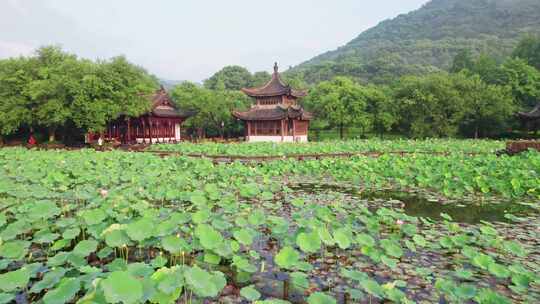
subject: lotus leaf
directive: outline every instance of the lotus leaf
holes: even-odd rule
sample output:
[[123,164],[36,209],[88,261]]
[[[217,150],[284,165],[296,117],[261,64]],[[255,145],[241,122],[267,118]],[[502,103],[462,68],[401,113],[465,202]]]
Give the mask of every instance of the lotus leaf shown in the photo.
[[106,300],[111,303],[137,303],[143,296],[143,287],[142,283],[127,272],[121,271],[115,271],[110,274],[107,278],[101,281],[101,286],[103,290]]
[[63,304],[68,302],[76,296],[81,287],[81,281],[77,278],[65,278],[61,280],[59,285],[54,289],[48,291],[43,298],[43,302],[46,304]]
[[308,304],[337,304],[336,299],[324,293],[320,292],[315,292],[309,296],[307,300]]
[[24,267],[17,270],[5,273],[0,275],[0,290],[5,292],[9,292],[26,287],[29,281],[30,277],[30,271]]
[[214,297],[218,295],[220,291],[224,288],[226,284],[226,280],[222,272],[215,271],[210,273],[202,269],[197,266],[195,266],[185,270],[184,275],[187,283],[191,290],[195,292],[198,296],[205,297]]
[[254,301],[258,300],[261,296],[261,295],[254,287],[254,285],[250,285],[245,287],[240,290],[240,295],[250,301]]
[[291,247],[287,246],[287,247],[282,248],[279,252],[274,258],[275,262],[280,268],[287,269],[293,269],[297,264],[299,262],[300,254],[295,250]]

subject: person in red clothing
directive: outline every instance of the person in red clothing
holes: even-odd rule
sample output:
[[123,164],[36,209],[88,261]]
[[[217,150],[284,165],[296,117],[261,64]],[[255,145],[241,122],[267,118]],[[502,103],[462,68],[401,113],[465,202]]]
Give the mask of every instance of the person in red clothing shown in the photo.
[[37,142],[36,141],[34,137],[33,138],[33,134],[31,134],[28,141],[28,145],[32,146],[36,145]]

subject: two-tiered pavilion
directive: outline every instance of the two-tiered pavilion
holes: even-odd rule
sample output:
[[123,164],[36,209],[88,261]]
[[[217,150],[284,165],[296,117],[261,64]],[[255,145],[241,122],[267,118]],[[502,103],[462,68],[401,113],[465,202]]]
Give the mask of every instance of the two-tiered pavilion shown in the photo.
[[271,79],[266,85],[256,88],[245,88],[241,90],[249,96],[255,99],[255,102],[248,111],[243,112],[235,111],[232,113],[236,118],[243,121],[245,125],[245,133],[246,141],[253,142],[263,141],[284,142],[307,142],[309,123],[312,117],[311,113],[304,111],[303,107],[298,102],[300,98],[306,96],[306,91],[292,89],[289,85],[284,84],[279,75],[277,62],[274,67],[274,72]]

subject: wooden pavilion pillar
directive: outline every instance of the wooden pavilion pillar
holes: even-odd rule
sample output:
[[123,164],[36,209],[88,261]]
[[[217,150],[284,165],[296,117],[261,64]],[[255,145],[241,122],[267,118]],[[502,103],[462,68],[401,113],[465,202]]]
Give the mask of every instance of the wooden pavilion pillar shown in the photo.
[[129,117],[127,120],[127,127],[126,142],[129,144],[131,144],[131,120]]
[[284,120],[279,121],[281,122],[281,128],[280,132],[281,138],[281,142],[285,141],[284,140]]
[[251,136],[251,123],[250,121],[246,121],[247,127],[247,136],[248,142]]
[[152,135],[153,131],[153,123],[151,118],[148,118],[149,122],[149,136],[150,144],[154,143],[153,142],[153,133]]
[[142,139],[143,143],[146,143],[146,131],[144,119],[140,119],[140,121],[142,128]]
[[293,126],[293,143],[296,139],[296,120],[294,119],[292,120]]

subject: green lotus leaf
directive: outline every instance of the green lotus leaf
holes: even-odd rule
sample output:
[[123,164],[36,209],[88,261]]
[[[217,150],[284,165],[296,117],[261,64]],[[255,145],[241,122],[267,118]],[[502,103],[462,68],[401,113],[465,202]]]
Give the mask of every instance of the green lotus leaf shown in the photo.
[[157,289],[161,292],[168,295],[174,294],[177,298],[180,294],[182,290],[184,283],[184,277],[180,267],[175,266],[171,268],[161,268],[152,274],[151,279],[154,283]]
[[418,246],[422,247],[426,247],[427,243],[424,237],[418,234],[415,234],[412,238],[415,244]]
[[78,227],[74,228],[68,229],[63,232],[62,237],[67,240],[71,240],[74,239],[79,236],[80,232],[80,229]]
[[202,246],[206,249],[213,249],[219,246],[223,241],[223,237],[219,232],[209,225],[205,224],[202,224],[197,226],[195,230],[195,234],[200,240]]
[[499,278],[506,278],[510,276],[510,271],[504,266],[493,262],[488,265],[488,268],[489,272]]
[[471,299],[475,296],[477,291],[475,286],[474,286],[470,284],[461,284],[454,289],[454,294],[460,298],[466,300]]
[[254,236],[253,237],[253,232],[247,229],[242,229],[235,231],[233,234],[234,238],[240,243],[246,246],[248,246],[252,244]]
[[0,254],[3,258],[15,260],[20,260],[24,258],[26,256],[30,243],[25,241],[8,241],[10,242],[3,243],[0,247]]
[[164,238],[163,238],[161,242],[164,249],[172,254],[179,254],[183,251],[185,251],[185,248],[187,244],[186,241],[176,236],[168,236]]
[[244,272],[251,273],[253,273],[257,271],[257,268],[249,262],[249,260],[239,256],[234,256],[232,265],[236,266],[238,269]]
[[184,275],[186,282],[192,291],[196,294],[201,297],[213,297],[217,296],[220,292],[226,285],[226,280],[224,275],[220,272],[214,271],[212,274],[196,266],[186,269]]
[[333,246],[335,245],[335,241],[334,239],[326,227],[320,227],[317,231],[322,242],[327,246]]
[[28,217],[33,220],[38,219],[47,219],[55,216],[59,214],[60,214],[61,210],[57,206],[55,202],[51,201],[42,201],[35,203],[30,210],[29,209]]
[[384,296],[384,289],[375,281],[371,279],[367,279],[360,282],[361,287],[368,293],[374,296],[381,298]]
[[254,301],[258,300],[261,296],[260,292],[259,292],[255,289],[254,285],[250,285],[245,287],[240,290],[240,295],[250,301]]
[[319,292],[315,292],[309,296],[307,300],[308,304],[337,304],[336,299],[331,296],[324,294],[326,293]]
[[527,253],[523,247],[518,242],[512,241],[505,241],[503,244],[504,247],[506,251],[510,252],[510,253],[519,257],[524,257],[528,254]]
[[281,268],[284,269],[293,269],[299,261],[300,255],[298,252],[288,245],[287,247],[282,248],[279,252],[274,258],[275,263]]
[[42,290],[51,288],[59,282],[64,276],[67,271],[66,269],[60,267],[54,269],[49,272],[46,273],[43,277],[43,279],[32,285],[32,288],[30,289],[30,293],[40,293]]
[[473,273],[472,271],[464,269],[458,269],[455,271],[455,275],[459,278],[466,280],[468,280],[472,278],[474,274]]
[[129,244],[130,240],[126,234],[123,230],[112,230],[105,235],[105,241],[107,245],[114,248],[115,247],[122,247],[128,244]]
[[203,260],[206,263],[214,265],[219,265],[219,264],[221,261],[221,256],[212,253],[206,252],[205,252]]
[[474,298],[474,300],[478,303],[484,303],[491,304],[489,303],[500,304],[510,304],[511,302],[509,299],[489,289],[481,289]]
[[12,303],[15,298],[15,296],[14,294],[4,293],[0,293],[0,304],[3,304]]
[[191,196],[190,195],[190,200],[193,204],[203,206],[207,203],[207,198],[202,194],[201,194],[198,193]]
[[386,256],[387,255],[382,255],[381,258],[381,260],[383,263],[384,264],[393,270],[397,268],[397,266],[398,260],[396,259],[391,258]]
[[334,239],[338,245],[340,249],[348,249],[351,245],[352,240],[352,236],[350,230],[345,228],[341,228],[334,231]]
[[99,209],[94,209],[92,210],[87,210],[82,212],[81,215],[86,224],[90,226],[92,225],[96,225],[104,221],[107,217],[107,215],[103,210]]
[[300,272],[294,272],[289,274],[290,282],[293,287],[294,288],[298,290],[303,291],[309,288],[309,282],[307,274]]
[[491,264],[495,263],[493,258],[490,256],[482,253],[478,253],[473,259],[473,261],[472,261],[474,265],[481,268],[485,270],[487,270]]
[[30,279],[30,271],[24,267],[17,270],[5,273],[0,275],[0,290],[5,292],[9,292],[26,287]]
[[203,209],[196,212],[192,215],[192,219],[194,223],[199,224],[205,223],[209,221],[211,214],[210,210],[206,209]]
[[296,239],[296,243],[300,248],[303,251],[307,253],[315,253],[319,251],[321,246],[321,241],[317,232],[313,232],[309,233],[299,233]]
[[347,278],[360,282],[364,281],[370,278],[368,276],[366,273],[358,271],[351,271],[346,269],[342,269],[341,271],[341,275]]
[[390,239],[385,239],[380,241],[381,246],[385,251],[388,255],[396,258],[400,258],[403,254],[403,251],[401,247],[397,242],[389,240]]
[[79,291],[81,287],[81,281],[77,278],[63,278],[57,287],[53,289],[48,291],[43,298],[43,302],[46,304],[63,304],[71,301]]
[[137,221],[131,223],[127,225],[125,230],[128,236],[134,241],[139,242],[154,236],[153,234],[154,230],[154,222],[148,218],[144,218]]
[[373,237],[367,234],[361,233],[356,236],[356,242],[361,246],[366,246],[371,247],[375,245],[375,241]]
[[110,303],[138,303],[143,296],[143,287],[142,283],[127,272],[123,271],[115,271],[110,274],[107,278],[101,281],[101,286],[103,290],[106,300]]
[[248,218],[248,222],[252,225],[255,226],[259,226],[265,223],[266,221],[266,216],[267,216],[264,211],[260,210],[256,210],[252,212],[251,213]]
[[83,240],[77,244],[73,250],[73,253],[83,257],[85,257],[96,251],[98,244],[98,242],[94,240]]

